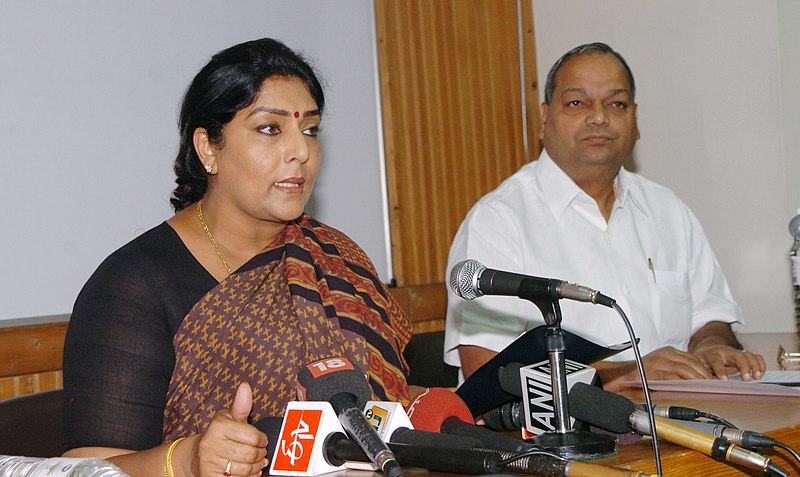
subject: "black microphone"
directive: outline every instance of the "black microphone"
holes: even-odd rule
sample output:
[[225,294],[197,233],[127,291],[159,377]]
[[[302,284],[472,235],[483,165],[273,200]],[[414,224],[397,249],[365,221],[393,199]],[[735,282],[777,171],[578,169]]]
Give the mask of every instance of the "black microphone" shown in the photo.
[[[631,431],[644,435],[651,435],[651,429],[647,413],[636,409],[635,404],[623,396],[581,383],[576,383],[571,389],[568,396],[570,408],[573,417],[590,424],[615,433],[625,433]],[[707,434],[677,422],[661,417],[655,417],[658,436],[668,441],[697,451],[721,461],[729,461],[753,469],[781,477],[788,477],[788,473],[768,458],[733,444],[725,438]]]
[[393,432],[389,438],[389,443],[400,444],[415,445],[425,447],[448,449],[466,449],[485,448],[484,443],[480,440],[470,436],[459,435],[445,436],[441,433],[400,427]]
[[368,421],[363,412],[366,403],[371,397],[371,390],[363,373],[345,358],[326,358],[307,365],[298,373],[298,382],[305,399],[311,401],[329,401],[339,419],[340,423],[350,436],[364,451],[371,461],[389,477],[402,477],[402,471],[393,453],[381,439],[376,430]]
[[463,299],[470,300],[485,295],[498,295],[513,296],[529,300],[550,300],[567,299],[603,305],[609,307],[614,307],[615,300],[593,289],[583,286],[556,279],[531,276],[489,269],[476,260],[468,259],[458,263],[451,269],[449,284],[454,293]]
[[270,416],[268,417],[264,417],[253,423],[253,426],[268,436],[267,449],[267,458],[272,460],[272,457],[275,453],[275,449],[278,442],[283,419],[282,417],[276,416]]
[[521,402],[516,400],[507,402],[497,407],[486,412],[482,416],[486,427],[495,431],[507,432],[521,429],[524,425],[520,417]]
[[520,370],[524,365],[515,361],[504,366],[499,367],[497,372],[498,376],[498,382],[501,389],[505,392],[514,396],[522,398],[523,396],[522,384],[520,374]]

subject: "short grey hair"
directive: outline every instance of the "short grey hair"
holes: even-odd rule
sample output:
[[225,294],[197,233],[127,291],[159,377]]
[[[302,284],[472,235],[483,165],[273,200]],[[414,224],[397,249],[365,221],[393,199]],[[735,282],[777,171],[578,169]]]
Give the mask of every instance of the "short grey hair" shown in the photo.
[[557,60],[550,70],[547,76],[544,95],[544,103],[550,105],[553,93],[556,87],[555,82],[555,77],[558,71],[567,60],[575,56],[586,55],[596,53],[609,53],[614,55],[620,62],[623,66],[627,74],[630,85],[632,99],[635,99],[635,84],[632,72],[626,61],[620,54],[604,43],[597,42],[581,45],[572,49]]

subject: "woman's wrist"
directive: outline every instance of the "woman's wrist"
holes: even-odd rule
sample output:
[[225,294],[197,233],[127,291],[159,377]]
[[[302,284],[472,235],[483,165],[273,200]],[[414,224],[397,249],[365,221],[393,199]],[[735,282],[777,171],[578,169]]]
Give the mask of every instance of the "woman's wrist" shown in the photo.
[[175,477],[174,464],[174,455],[175,451],[180,444],[185,438],[181,437],[172,442],[168,447],[165,454],[164,463],[164,471],[165,477]]
[[[169,448],[165,457],[165,477],[190,477],[194,476],[193,461],[195,453],[196,439],[197,435],[192,435],[174,440]],[[168,463],[172,465],[168,471],[167,468]],[[172,454],[169,453],[171,448]]]

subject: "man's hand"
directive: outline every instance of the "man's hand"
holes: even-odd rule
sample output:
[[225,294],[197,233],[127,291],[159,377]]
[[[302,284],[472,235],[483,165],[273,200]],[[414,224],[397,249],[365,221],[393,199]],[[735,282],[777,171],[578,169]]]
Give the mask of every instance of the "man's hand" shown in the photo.
[[761,378],[766,368],[763,356],[744,351],[728,323],[716,322],[709,322],[692,335],[689,345],[689,350],[708,367],[716,378],[726,380],[728,375],[738,371],[744,381]]
[[[711,379],[713,376],[710,370],[701,359],[690,353],[680,351],[672,347],[664,347],[656,350],[646,355],[642,358],[647,379],[652,380],[703,379]],[[631,381],[640,381],[638,369],[635,361],[614,362],[608,361],[601,361],[592,364],[600,376],[604,389],[611,391],[618,391],[624,388],[621,383]]]
[[737,349],[724,345],[713,345],[702,348],[694,353],[712,372],[716,378],[723,380],[727,380],[728,374],[732,374],[738,371],[743,381],[748,381],[761,378],[766,368],[764,358],[760,355],[746,351]]

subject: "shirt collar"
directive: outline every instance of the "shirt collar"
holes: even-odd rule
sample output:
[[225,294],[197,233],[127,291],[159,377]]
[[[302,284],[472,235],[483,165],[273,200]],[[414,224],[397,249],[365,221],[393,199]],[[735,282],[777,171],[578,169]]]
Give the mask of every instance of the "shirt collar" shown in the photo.
[[636,179],[636,175],[623,168],[621,168],[615,180],[615,184],[617,192],[617,198],[615,202],[615,207],[624,207],[628,204],[631,204],[641,211],[645,216],[650,217],[651,215],[640,181]]
[[[538,161],[539,172],[538,176],[539,186],[547,199],[547,203],[553,215],[560,220],[566,210],[576,199],[594,201],[591,197],[582,190],[549,156],[547,151],[543,149]],[[615,179],[616,197],[614,208],[624,207],[630,202],[647,216],[651,216],[642,192],[639,187],[636,187],[637,181],[633,180],[633,174],[622,168]]]

